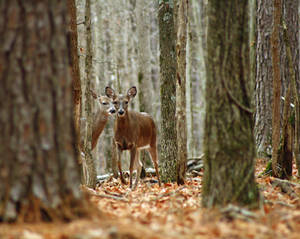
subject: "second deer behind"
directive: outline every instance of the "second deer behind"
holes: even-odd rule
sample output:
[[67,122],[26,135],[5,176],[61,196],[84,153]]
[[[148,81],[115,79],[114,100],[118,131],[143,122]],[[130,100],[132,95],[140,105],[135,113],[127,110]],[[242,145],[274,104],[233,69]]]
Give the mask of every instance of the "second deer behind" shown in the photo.
[[139,151],[142,149],[147,149],[150,154],[157,175],[159,186],[161,185],[158,169],[158,163],[156,138],[156,127],[154,121],[151,116],[145,113],[136,112],[128,109],[129,102],[135,97],[137,90],[135,86],[133,86],[127,91],[127,95],[117,95],[113,89],[109,87],[106,87],[105,92],[108,97],[112,99],[113,104],[117,112],[114,128],[114,139],[117,150],[117,160],[121,181],[125,184],[127,183],[122,174],[121,159],[121,154],[123,150],[130,150],[130,164],[129,168],[130,176],[130,188],[132,188],[132,176],[134,165],[137,165],[137,174],[134,188],[136,188],[139,180],[141,169],[141,165],[139,157]]

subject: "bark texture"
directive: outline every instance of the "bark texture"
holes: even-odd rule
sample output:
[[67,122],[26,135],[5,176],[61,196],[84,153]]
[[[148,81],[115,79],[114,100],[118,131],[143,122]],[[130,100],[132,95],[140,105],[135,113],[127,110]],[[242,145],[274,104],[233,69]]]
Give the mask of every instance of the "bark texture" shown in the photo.
[[79,68],[78,47],[77,22],[77,18],[75,0],[68,0],[67,2],[69,14],[69,52],[70,66],[72,70],[73,97],[74,113],[74,118],[76,134],[76,146],[79,156],[80,146],[80,123],[81,101],[81,89],[80,72]]
[[68,220],[85,213],[84,207],[85,203],[79,190],[80,178],[80,170],[76,159],[75,138],[75,133],[72,102],[72,80],[69,65],[67,4],[63,1],[15,1],[2,1],[0,5],[0,39],[2,43],[0,50],[0,179],[0,221],[25,221],[52,220],[59,219]]
[[276,177],[281,177],[282,165],[279,161],[279,155],[280,133],[280,103],[281,85],[280,62],[280,40],[279,31],[281,23],[282,5],[282,0],[275,0],[273,3],[273,29],[271,38],[272,50],[272,55],[273,77],[273,88],[272,121],[272,169],[273,175]]
[[161,84],[160,88],[161,104],[161,151],[160,155],[161,175],[161,179],[163,182],[172,181],[176,181],[177,144],[176,129],[176,121],[175,117],[176,107],[176,63],[175,36],[174,20],[173,16],[174,12],[174,4],[172,0],[168,1],[162,1],[159,6],[158,14],[159,26],[160,62],[160,80]]
[[[285,143],[289,144],[289,142],[293,144],[285,148],[287,150],[283,153],[288,155],[284,161],[285,165],[284,164],[285,172],[292,171],[292,152],[287,148],[292,148],[296,159],[296,163],[298,170],[298,175],[300,175],[300,166],[299,141],[300,137],[299,128],[299,115],[300,75],[300,63],[299,54],[300,50],[299,39],[299,1],[287,0],[282,0],[283,8],[283,22],[282,26],[284,35],[281,39],[283,43],[283,49],[281,55],[281,67],[285,70],[282,70],[283,78],[284,89],[286,92],[288,88],[291,87],[291,101],[295,106],[294,110],[290,108],[286,110],[290,110],[292,115],[288,114],[288,127],[287,131],[290,132],[291,128],[293,128],[293,142],[287,139]],[[288,97],[287,93],[285,97],[287,102]],[[296,89],[298,84],[298,90]],[[282,54],[284,57],[283,59]]]
[[184,184],[185,174],[186,170],[187,154],[187,136],[186,113],[186,54],[187,32],[187,22],[188,0],[180,0],[176,1],[176,5],[178,1],[177,20],[177,29],[176,52],[177,63],[176,86],[176,119],[177,141],[178,145],[177,152],[177,184]]
[[203,196],[202,203],[205,207],[220,206],[230,203],[236,203],[242,205],[257,206],[258,192],[254,177],[254,165],[253,161],[255,154],[255,150],[251,109],[251,95],[252,97],[250,70],[249,43],[249,28],[248,1],[236,1],[238,2],[213,0],[208,2],[208,22],[207,49],[206,65],[207,69],[206,96],[206,110],[205,127],[204,150],[205,158],[204,163]]
[[91,84],[92,78],[92,45],[91,22],[91,0],[86,0],[85,13],[86,37],[86,50],[85,67],[86,79],[85,77],[86,85],[85,94],[86,104],[85,108],[86,112],[87,124],[86,136],[85,145],[85,158],[83,162],[83,183],[89,187],[94,188],[96,184],[97,175],[96,170],[94,159],[91,152],[92,148],[92,133],[93,127],[92,118],[92,97],[91,92],[92,86],[91,88],[92,82]]
[[270,38],[271,40],[272,24],[272,15],[273,5],[272,1],[258,0],[257,3],[257,24],[256,51],[256,75],[255,98],[256,109],[255,118],[255,137],[258,156],[263,157],[271,156],[272,140],[272,91],[273,87],[272,82],[272,64],[271,45]]

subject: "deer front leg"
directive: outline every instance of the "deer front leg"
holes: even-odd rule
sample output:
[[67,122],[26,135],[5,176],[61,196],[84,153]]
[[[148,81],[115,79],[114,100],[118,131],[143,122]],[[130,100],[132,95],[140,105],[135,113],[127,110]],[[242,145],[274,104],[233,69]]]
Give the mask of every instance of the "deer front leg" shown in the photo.
[[124,178],[122,172],[121,161],[121,157],[122,151],[118,146],[118,145],[116,146],[118,150],[117,151],[117,162],[120,175],[121,182],[126,185],[127,183],[127,182]]
[[159,186],[161,187],[161,183],[159,173],[158,166],[157,151],[156,147],[152,147],[148,149],[149,153],[150,153],[151,157],[156,173],[158,181]]
[[137,152],[137,151],[136,147],[133,147],[130,152],[130,169],[129,167],[130,175],[130,188],[132,188],[132,181],[133,171],[135,163]]
[[137,170],[135,183],[134,186],[133,190],[134,189],[135,190],[138,184],[140,177],[142,169],[142,165],[140,161],[140,152],[138,149],[136,153],[135,166]]

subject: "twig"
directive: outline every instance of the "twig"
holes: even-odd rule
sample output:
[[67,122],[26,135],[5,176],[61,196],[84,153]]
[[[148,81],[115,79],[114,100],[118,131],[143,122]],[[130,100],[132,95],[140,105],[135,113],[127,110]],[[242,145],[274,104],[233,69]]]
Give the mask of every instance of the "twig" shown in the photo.
[[104,191],[105,193],[116,197],[123,197],[124,193],[123,195],[121,194],[115,193],[105,190]]
[[170,191],[170,192],[162,194],[153,199],[150,200],[152,201],[156,201],[161,199],[161,198],[177,194],[179,191],[187,187],[185,186],[183,186],[179,188],[174,191]]
[[227,216],[234,218],[238,218],[246,220],[250,220],[254,218],[258,218],[257,214],[254,213],[246,209],[230,204],[228,206],[222,209],[221,208],[221,213],[225,214]]
[[93,194],[93,196],[99,197],[112,199],[125,202],[129,202],[129,200],[125,198],[117,196],[103,194],[99,194],[95,193],[97,194]]
[[94,190],[84,186],[82,186],[82,190],[83,190],[89,194],[93,196],[99,197],[112,199],[125,202],[129,202],[129,200],[125,198],[118,196],[109,195],[103,194],[99,194]]
[[287,193],[290,196],[294,198],[299,198],[299,197],[291,187],[292,183],[288,182],[290,181],[284,180],[283,180],[275,178],[271,183],[273,187],[278,187],[276,186],[280,187],[280,188],[283,193]]
[[300,188],[300,184],[294,182],[290,182],[292,181],[276,178],[274,178],[273,181],[281,183],[287,184],[291,186],[293,186],[297,188]]
[[275,203],[279,205],[280,205],[291,208],[296,208],[296,206],[295,205],[291,205],[283,202],[281,201],[275,201],[277,202],[273,202]]

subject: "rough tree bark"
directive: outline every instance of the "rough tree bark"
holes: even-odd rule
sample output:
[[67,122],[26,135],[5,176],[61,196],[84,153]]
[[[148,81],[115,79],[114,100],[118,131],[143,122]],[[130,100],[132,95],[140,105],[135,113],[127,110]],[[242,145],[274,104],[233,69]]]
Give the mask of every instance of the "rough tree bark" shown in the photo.
[[[300,137],[299,132],[299,117],[299,96],[300,94],[299,87],[297,92],[295,85],[298,83],[300,87],[300,68],[299,53],[300,49],[299,42],[299,1],[287,0],[282,0],[283,8],[283,24],[282,28],[285,30],[280,33],[284,35],[281,39],[283,51],[283,55],[281,52],[281,67],[285,69],[282,70],[283,74],[283,81],[285,88],[285,92],[290,83],[291,91],[291,102],[294,103],[295,107],[292,112],[293,116],[292,117],[288,116],[289,117],[288,128],[294,126],[295,134],[293,140],[295,143],[293,149],[296,160],[296,164],[298,169],[298,175],[300,175],[299,169],[300,167],[299,142]],[[292,171],[292,160],[291,156],[292,152],[288,152],[288,148],[284,148],[287,149],[284,154],[290,155],[290,157],[285,156],[286,160],[284,160],[284,167],[288,173]],[[295,121],[291,120],[294,117]],[[287,98],[288,94],[284,97]]]
[[203,195],[202,203],[205,207],[220,206],[230,203],[236,203],[242,205],[247,205],[253,207],[258,206],[258,190],[254,178],[254,165],[253,160],[255,156],[255,149],[253,131],[252,113],[250,109],[252,92],[251,88],[249,46],[249,21],[248,1],[228,1],[210,0],[208,3],[208,22],[207,49],[207,56],[206,61],[207,71],[206,94],[206,108],[204,150],[205,157],[204,162]]
[[278,161],[279,159],[279,155],[280,133],[280,101],[281,85],[280,62],[280,39],[279,32],[281,23],[282,5],[282,0],[275,0],[273,3],[273,29],[271,39],[272,50],[273,82],[273,88],[272,121],[272,172],[275,177],[281,177],[282,168],[282,164]]
[[187,136],[186,113],[186,54],[187,32],[187,26],[188,0],[178,0],[180,1],[175,1],[175,5],[179,3],[177,10],[177,29],[176,52],[177,63],[176,86],[176,119],[177,141],[178,146],[177,151],[177,184],[184,184],[185,174],[186,170],[187,154]]
[[80,169],[77,161],[72,98],[72,81],[69,63],[69,54],[67,6],[66,1],[34,1],[6,1],[0,3],[0,38],[2,45],[0,49],[0,179],[0,221],[24,221],[31,222],[41,220],[70,220],[87,212],[87,205],[79,190],[80,178]]
[[160,2],[158,11],[159,31],[160,57],[160,80],[161,84],[160,88],[161,104],[161,148],[160,153],[161,179],[163,182],[172,181],[176,181],[177,177],[176,169],[177,157],[177,152],[176,121],[175,117],[176,107],[176,65],[175,34],[174,21],[173,17],[174,13],[174,5],[173,0],[166,0]]
[[256,75],[255,98],[256,109],[255,118],[255,134],[256,144],[258,156],[263,157],[271,156],[272,140],[272,76],[272,69],[271,42],[270,42],[272,27],[272,13],[273,5],[272,1],[258,0],[257,3],[257,20],[256,24],[257,26],[256,49]]
[[69,15],[69,52],[70,66],[72,70],[73,92],[74,117],[75,126],[76,134],[76,147],[79,157],[80,145],[80,124],[81,102],[81,89],[80,72],[79,67],[78,48],[77,50],[78,45],[77,24],[77,18],[75,0],[67,0]]

